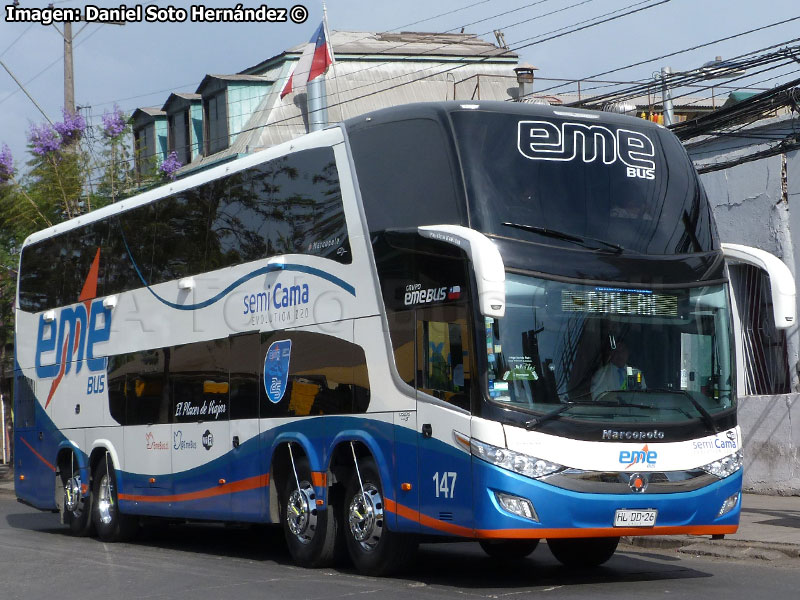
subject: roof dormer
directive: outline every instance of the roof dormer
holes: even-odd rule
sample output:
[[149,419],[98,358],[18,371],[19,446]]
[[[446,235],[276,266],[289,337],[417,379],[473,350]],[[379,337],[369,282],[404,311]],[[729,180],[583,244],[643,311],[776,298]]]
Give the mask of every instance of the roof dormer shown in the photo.
[[202,98],[204,153],[207,156],[225,149],[235,140],[274,82],[260,76],[248,75],[206,75],[196,91]]

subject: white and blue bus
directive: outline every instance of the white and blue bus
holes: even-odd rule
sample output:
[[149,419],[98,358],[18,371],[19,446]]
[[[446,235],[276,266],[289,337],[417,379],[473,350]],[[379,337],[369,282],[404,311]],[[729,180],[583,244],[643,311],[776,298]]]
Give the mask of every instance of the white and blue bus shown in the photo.
[[[344,554],[364,573],[385,574],[407,563],[420,539],[476,539],[492,557],[525,557],[544,538],[557,559],[568,565],[597,565],[611,557],[621,536],[735,533],[741,505],[742,436],[738,424],[732,316],[725,261],[710,208],[692,164],[677,139],[661,126],[621,115],[520,104],[419,104],[381,110],[186,178],[31,235],[22,248],[16,309],[15,468],[17,498],[39,509],[57,511],[73,533],[112,541],[128,539],[147,518],[280,524],[293,559],[303,566],[325,566]],[[793,325],[793,298],[774,304],[779,326]],[[741,261],[754,254],[739,246]]]

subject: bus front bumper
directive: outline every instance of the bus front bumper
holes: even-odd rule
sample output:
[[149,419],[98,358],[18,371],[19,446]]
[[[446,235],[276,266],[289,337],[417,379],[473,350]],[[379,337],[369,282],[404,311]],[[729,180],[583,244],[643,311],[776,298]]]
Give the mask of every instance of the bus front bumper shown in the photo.
[[[495,539],[609,537],[655,535],[717,535],[735,533],[738,528],[741,505],[742,471],[695,490],[675,493],[642,493],[608,494],[576,492],[528,478],[479,460],[473,460],[475,521],[474,525],[475,537]],[[643,523],[639,526],[615,526],[617,511],[630,511],[626,514],[654,516],[654,523]],[[510,511],[525,505],[525,500],[529,503],[536,518],[521,516]],[[532,514],[529,507],[518,513]]]

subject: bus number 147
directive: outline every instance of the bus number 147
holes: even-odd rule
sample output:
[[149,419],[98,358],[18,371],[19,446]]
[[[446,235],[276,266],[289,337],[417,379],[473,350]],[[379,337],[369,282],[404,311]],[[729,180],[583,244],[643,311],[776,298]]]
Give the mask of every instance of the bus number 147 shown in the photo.
[[433,478],[436,498],[443,497],[447,499],[452,499],[454,496],[454,490],[457,476],[457,472],[435,472]]

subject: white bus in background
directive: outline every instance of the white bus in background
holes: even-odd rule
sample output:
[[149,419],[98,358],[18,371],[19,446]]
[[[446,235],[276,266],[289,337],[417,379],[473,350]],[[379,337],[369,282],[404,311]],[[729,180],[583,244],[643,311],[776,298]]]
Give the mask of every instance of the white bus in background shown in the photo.
[[[180,180],[29,236],[22,249],[17,300],[15,395],[16,492],[21,502],[60,513],[73,533],[112,541],[130,538],[145,518],[281,524],[293,559],[302,566],[326,566],[345,551],[361,572],[382,575],[405,565],[422,536],[477,540],[491,556],[526,556],[545,538],[554,555],[567,565],[597,565],[611,557],[621,536],[693,533],[719,535],[736,531],[741,503],[741,433],[737,423],[731,315],[725,260],[704,192],[680,143],[663,127],[623,116],[531,105],[481,102],[408,105],[379,111]],[[778,259],[740,246],[727,250],[736,260],[759,261],[773,275],[778,326],[793,324],[793,282]]]

